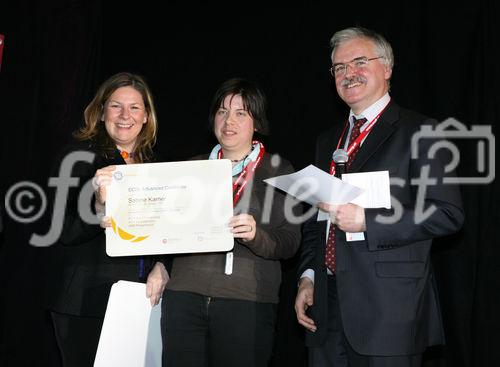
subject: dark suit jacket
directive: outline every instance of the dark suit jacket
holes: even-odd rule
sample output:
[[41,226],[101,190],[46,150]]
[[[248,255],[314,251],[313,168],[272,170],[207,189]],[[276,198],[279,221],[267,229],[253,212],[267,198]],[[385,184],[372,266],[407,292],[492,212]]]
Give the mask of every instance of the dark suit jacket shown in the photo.
[[[105,230],[96,224],[89,224],[82,220],[78,211],[78,198],[83,186],[92,179],[97,169],[113,164],[117,165],[126,163],[117,151],[105,153],[96,148],[92,142],[77,142],[62,150],[61,159],[71,152],[82,151],[94,153],[95,157],[92,163],[80,161],[73,166],[71,176],[79,178],[79,183],[77,187],[70,188],[64,214],[64,221],[61,235],[57,245],[62,252],[61,273],[60,283],[51,307],[55,311],[71,315],[100,317],[104,316],[111,287],[117,280],[126,280],[138,282],[145,282],[145,277],[139,277],[139,257],[109,257],[105,250]],[[161,258],[145,256],[144,260],[145,266],[145,275],[147,275],[155,261]],[[94,203],[86,203],[92,207]]]
[[[436,125],[436,121],[402,108],[392,101],[379,119],[363,144],[351,167],[351,172],[360,172],[388,170],[392,179],[396,179],[391,186],[393,209],[365,209],[366,223],[365,241],[346,242],[345,233],[337,228],[336,234],[337,264],[336,278],[340,310],[346,337],[355,351],[367,355],[397,355],[421,353],[427,346],[444,343],[444,337],[436,288],[430,260],[430,247],[434,238],[454,233],[461,227],[464,218],[459,191],[456,185],[443,185],[444,166],[451,160],[447,152],[441,148],[434,159],[427,159],[429,148],[435,141],[421,138],[418,142],[418,158],[411,159],[412,135],[420,130],[421,125]],[[326,306],[327,276],[324,260],[326,241],[326,221],[317,222],[315,216],[304,224],[299,274],[309,268],[315,271],[314,305],[309,310],[318,327],[316,333],[307,333],[308,346],[320,346],[326,338],[325,322],[328,310]],[[342,126],[338,125],[317,138],[316,165],[327,172],[331,158],[341,134]],[[428,168],[430,178],[437,178],[436,182],[420,192],[425,194],[423,210],[435,208],[434,212],[424,220],[416,224],[415,219],[418,187],[412,179],[421,177]],[[398,215],[401,208],[403,214],[394,224],[381,224],[376,215]]]

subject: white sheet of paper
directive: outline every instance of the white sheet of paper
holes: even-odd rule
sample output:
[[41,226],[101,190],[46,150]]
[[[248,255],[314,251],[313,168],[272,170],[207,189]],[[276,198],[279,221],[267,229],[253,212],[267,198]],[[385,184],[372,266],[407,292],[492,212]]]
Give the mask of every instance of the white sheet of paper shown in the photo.
[[352,173],[342,174],[342,180],[363,190],[361,194],[349,202],[365,208],[384,208],[391,209],[390,187],[389,172],[387,171],[370,171],[372,172]]
[[287,175],[276,176],[263,181],[282,190],[301,201],[304,201],[314,206],[319,202],[324,202],[332,204],[341,204],[348,203],[361,194],[362,190],[331,175],[313,165],[310,165],[301,170]]
[[160,320],[161,312],[161,302],[152,308],[149,300],[146,296],[146,284],[120,280],[112,286],[108,302],[95,360],[94,367],[107,367],[111,366],[130,367],[161,367],[162,346]]
[[106,251],[109,256],[129,256],[159,254],[228,251],[233,248],[234,239],[227,224],[233,212],[231,160],[220,160],[203,160],[176,162],[118,165],[113,174],[113,180],[107,190],[106,215],[112,218],[112,227],[106,229]]
[[[303,169],[294,173],[286,175],[277,176],[263,181],[286,192],[301,201],[305,201],[315,207],[318,202],[324,202],[332,204],[344,204],[353,200],[362,193],[362,189],[345,182],[329,174],[313,165],[309,165]],[[319,210],[317,220],[320,221],[329,219],[328,213]]]
[[[350,202],[365,208],[385,208],[389,209],[391,207],[390,192],[390,183],[388,171],[374,171],[370,172],[354,173],[342,174],[342,180],[363,189],[362,194]],[[346,239],[348,242],[353,241],[359,241],[365,239],[363,231],[354,233],[346,232]]]

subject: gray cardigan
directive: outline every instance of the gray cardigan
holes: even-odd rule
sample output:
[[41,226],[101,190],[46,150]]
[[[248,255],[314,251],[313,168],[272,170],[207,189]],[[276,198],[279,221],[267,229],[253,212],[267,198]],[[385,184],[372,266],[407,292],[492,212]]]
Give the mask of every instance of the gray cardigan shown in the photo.
[[[283,192],[273,189],[262,181],[267,178],[292,173],[293,169],[289,162],[280,158],[279,163],[275,168],[271,163],[271,155],[266,153],[261,163],[256,169],[251,188],[247,187],[234,211],[235,214],[246,213],[253,215],[257,223],[256,235],[253,240],[245,243],[235,240],[234,245],[233,273],[229,275],[224,274],[226,253],[212,253],[180,255],[174,257],[171,274],[171,278],[166,287],[171,290],[187,291],[213,297],[219,297],[260,302],[277,303],[281,276],[280,260],[292,257],[296,252],[300,243],[300,224],[290,224],[285,217],[285,200],[286,196]],[[293,209],[295,217],[301,214],[301,206],[297,202]],[[268,221],[262,216],[270,205],[271,210]],[[207,159],[207,155],[194,159]],[[290,196],[287,200],[294,200]]]

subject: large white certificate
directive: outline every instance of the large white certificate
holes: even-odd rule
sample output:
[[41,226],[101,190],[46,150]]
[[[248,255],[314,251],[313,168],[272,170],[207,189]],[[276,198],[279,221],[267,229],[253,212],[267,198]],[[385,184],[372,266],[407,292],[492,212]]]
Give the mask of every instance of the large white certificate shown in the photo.
[[233,248],[234,240],[227,223],[233,215],[231,163],[228,159],[158,163],[119,165],[114,173],[112,182],[108,188],[106,203],[106,216],[111,218],[112,227],[106,229],[106,251],[109,256],[121,256],[228,251]]

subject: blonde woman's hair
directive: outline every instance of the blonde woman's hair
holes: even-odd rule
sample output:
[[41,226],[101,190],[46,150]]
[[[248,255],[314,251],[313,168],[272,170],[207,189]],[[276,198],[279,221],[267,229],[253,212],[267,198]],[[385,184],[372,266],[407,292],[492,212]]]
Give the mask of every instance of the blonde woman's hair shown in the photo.
[[101,120],[105,104],[112,94],[119,88],[129,86],[135,89],[141,94],[147,114],[147,121],[139,133],[134,151],[135,155],[135,161],[138,163],[149,161],[153,155],[152,149],[156,141],[158,124],[152,94],[149,87],[142,76],[135,74],[125,72],[121,72],[112,76],[101,84],[94,97],[84,111],[85,125],[80,129],[74,133],[75,138],[82,141],[91,140],[95,142],[99,148],[109,152],[116,151],[116,145],[109,136]]

